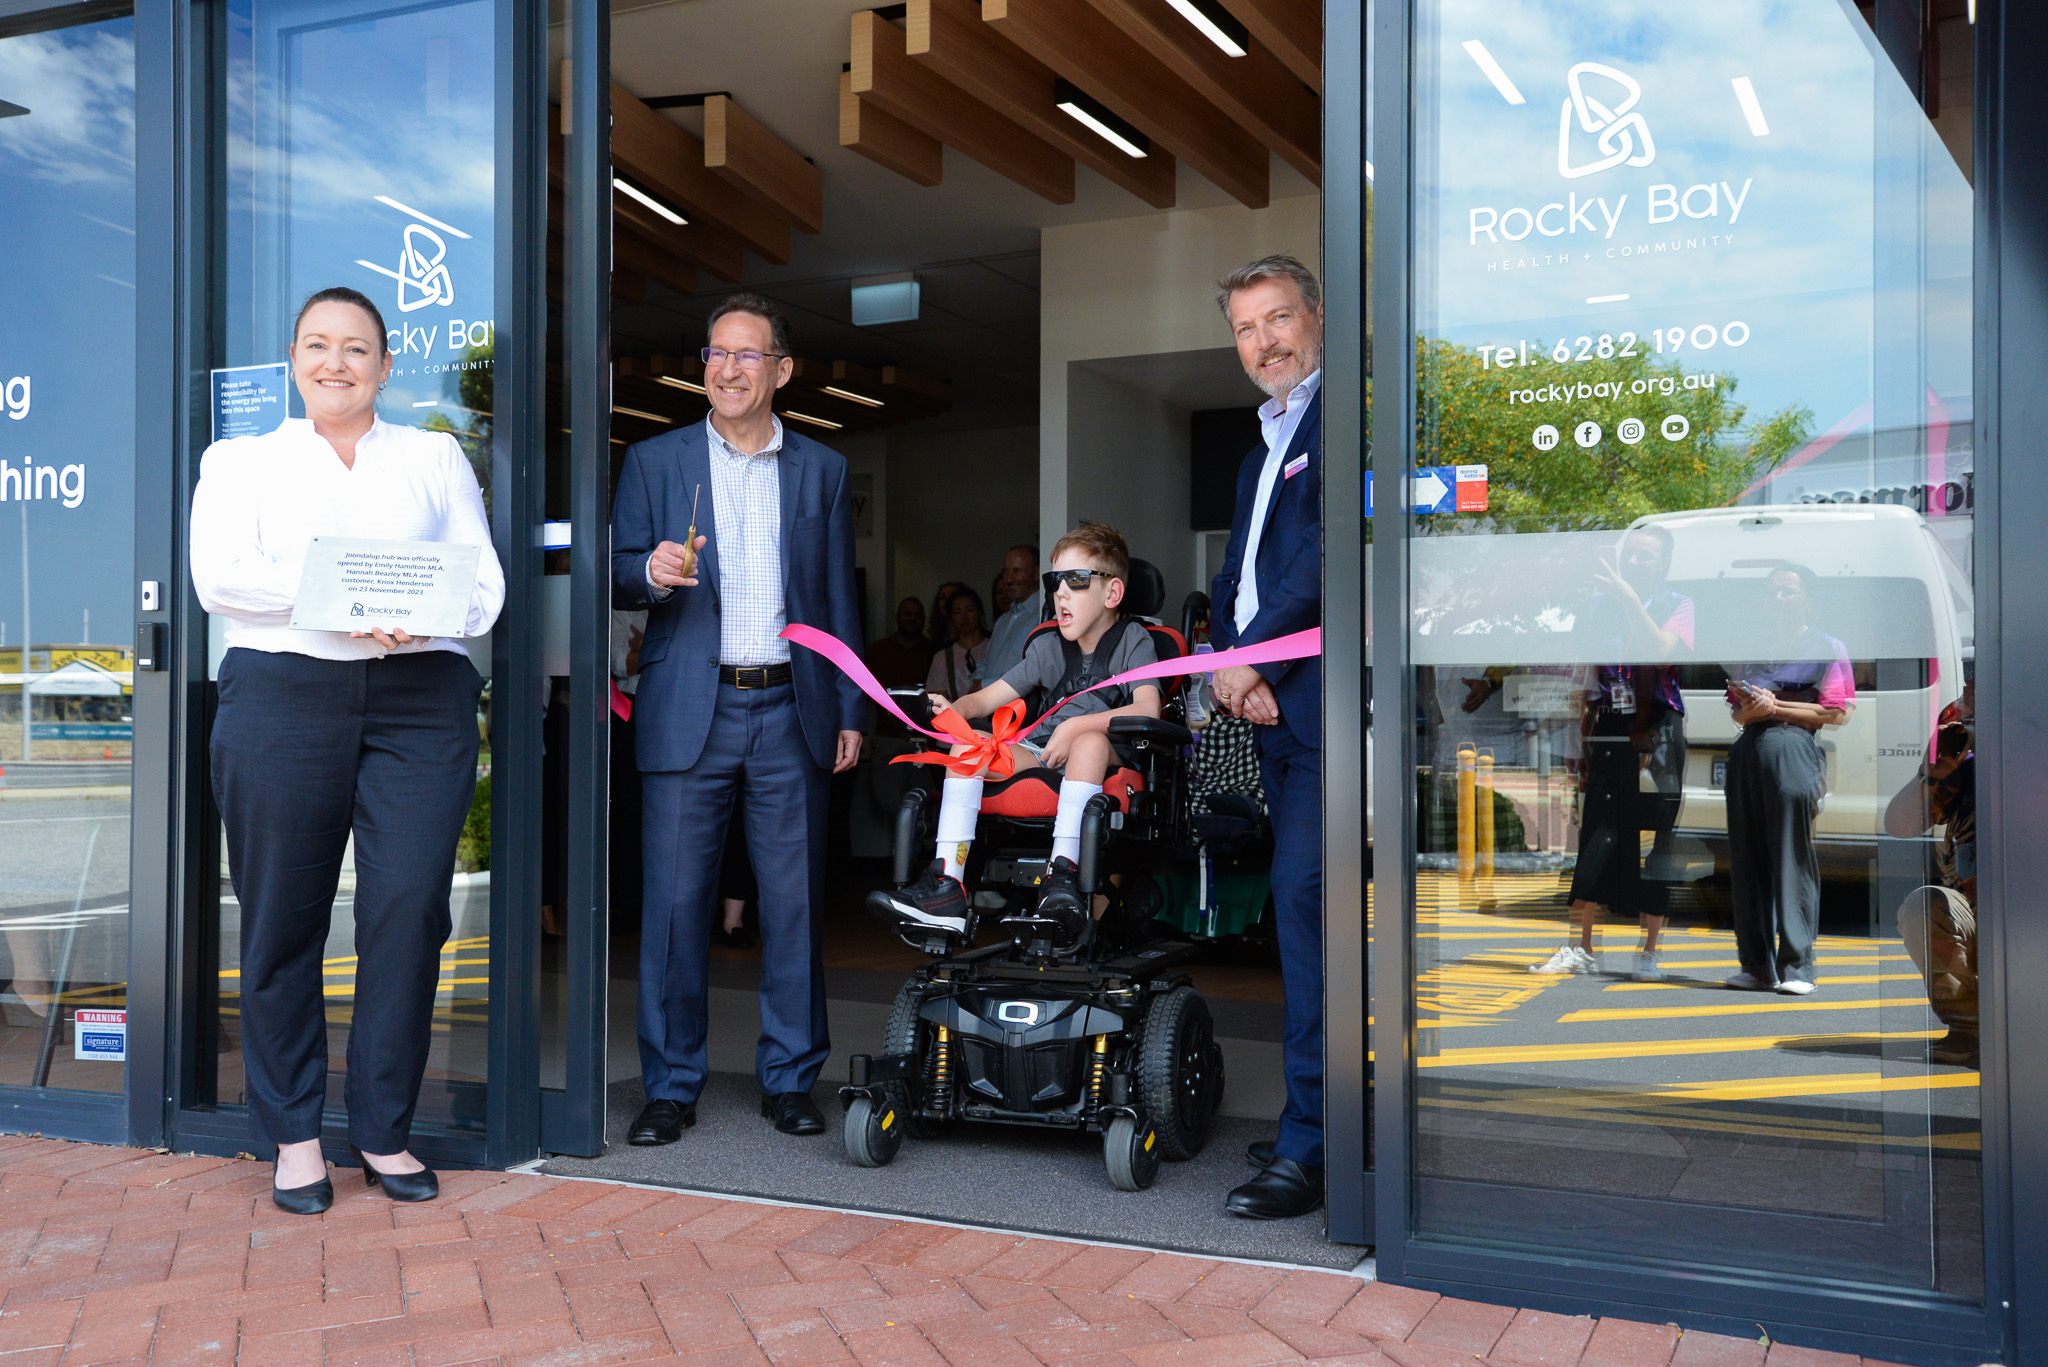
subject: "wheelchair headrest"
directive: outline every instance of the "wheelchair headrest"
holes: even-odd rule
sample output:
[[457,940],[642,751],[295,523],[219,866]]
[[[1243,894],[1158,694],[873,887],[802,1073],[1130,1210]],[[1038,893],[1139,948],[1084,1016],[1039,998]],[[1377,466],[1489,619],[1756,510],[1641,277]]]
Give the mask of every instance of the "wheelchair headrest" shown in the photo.
[[1129,615],[1157,618],[1165,601],[1165,588],[1163,576],[1158,567],[1149,561],[1134,559],[1130,563],[1130,578],[1126,585],[1122,611]]

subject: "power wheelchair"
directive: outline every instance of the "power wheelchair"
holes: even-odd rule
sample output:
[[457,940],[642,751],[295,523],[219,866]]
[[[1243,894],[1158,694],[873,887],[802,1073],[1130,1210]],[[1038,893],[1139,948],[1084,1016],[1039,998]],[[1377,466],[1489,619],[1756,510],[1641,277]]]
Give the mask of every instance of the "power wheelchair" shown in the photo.
[[[974,895],[962,929],[892,921],[902,940],[932,957],[898,991],[879,1055],[853,1055],[843,1098],[845,1151],[854,1164],[873,1168],[893,1161],[907,1133],[929,1139],[959,1121],[1025,1125],[1101,1135],[1108,1178],[1121,1191],[1149,1188],[1163,1161],[1192,1159],[1205,1144],[1224,1085],[1224,1062],[1207,1003],[1184,970],[1201,950],[1196,941],[1157,935],[1144,898],[1124,894],[1170,872],[1193,840],[1185,756],[1195,737],[1186,727],[1182,680],[1165,680],[1162,718],[1118,717],[1108,730],[1121,762],[1085,810],[1078,881],[1085,899],[1103,893],[1110,905],[1064,944],[1031,916],[1004,916],[991,943],[975,945],[976,931],[990,919],[973,908],[994,898]],[[1029,906],[1046,874],[1060,778],[1036,768],[986,786],[973,849],[961,880],[970,894],[999,894],[1007,914]],[[1165,592],[1156,566],[1133,560],[1125,610],[1145,625],[1162,660],[1187,654],[1187,630],[1207,599],[1191,594],[1179,631],[1155,620]],[[934,803],[922,785],[909,790],[895,816],[892,876],[901,889],[932,855]]]

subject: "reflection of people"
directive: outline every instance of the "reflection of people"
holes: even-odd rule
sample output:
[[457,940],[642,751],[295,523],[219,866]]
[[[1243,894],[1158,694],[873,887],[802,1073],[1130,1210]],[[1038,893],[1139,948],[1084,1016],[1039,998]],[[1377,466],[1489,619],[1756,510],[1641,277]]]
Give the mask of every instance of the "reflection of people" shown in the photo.
[[345,1084],[350,1146],[369,1181],[397,1200],[427,1200],[439,1193],[436,1176],[409,1153],[409,1130],[429,1051],[441,948],[451,930],[450,895],[457,843],[476,785],[480,680],[461,644],[380,628],[367,634],[294,629],[290,622],[307,547],[316,535],[463,543],[481,548],[464,629],[472,637],[490,629],[503,602],[504,583],[474,471],[452,436],[381,422],[374,402],[392,367],[382,316],[360,292],[339,287],[314,293],[299,313],[288,358],[308,417],[286,420],[272,433],[217,442],[206,451],[191,510],[191,574],[203,606],[228,621],[211,749],[212,773],[240,915],[240,1009],[253,1130],[277,1146],[273,1200],[292,1213],[317,1213],[333,1201],[319,1142],[328,1061],[322,961],[344,852],[354,834],[356,978]]
[[[1053,550],[1057,631],[1035,636],[1019,665],[995,683],[958,699],[935,693],[931,700],[935,713],[950,705],[967,722],[985,718],[1012,701],[1037,694],[1045,700],[1033,731],[1012,752],[1019,771],[1042,767],[1060,774],[1059,797],[1050,858],[1037,913],[1005,920],[1015,936],[1072,943],[1092,909],[1084,907],[1078,883],[1081,826],[1087,802],[1100,791],[1117,758],[1107,733],[1111,721],[1120,715],[1160,716],[1162,691],[1151,682],[1090,691],[1093,684],[1157,660],[1148,630],[1119,611],[1130,572],[1125,539],[1111,527],[1089,523],[1064,536]],[[966,896],[960,881],[980,813],[985,779],[946,775],[937,827],[937,859],[917,882],[897,892],[874,892],[867,903],[884,920],[904,919],[960,934],[966,929]]]
[[983,607],[979,594],[970,587],[960,586],[949,602],[949,642],[932,660],[924,682],[927,689],[951,697],[958,697],[974,690],[981,675],[988,639],[985,627]]
[[1915,777],[1891,799],[1883,819],[1887,835],[1903,839],[1919,837],[1938,824],[1943,830],[1934,848],[1936,882],[1913,891],[1899,909],[1899,930],[1907,950],[1922,975],[1933,1012],[1949,1027],[1945,1037],[1929,1046],[1930,1061],[1976,1069],[1981,1055],[1979,1034],[1974,760],[1972,731],[1973,688],[1966,686],[1963,698],[1945,711],[1927,756]]
[[1726,689],[1730,707],[1742,730],[1730,747],[1726,769],[1726,801],[1734,928],[1742,971],[1725,980],[1729,987],[1804,995],[1815,990],[1813,947],[1819,923],[1820,873],[1812,826],[1826,786],[1825,760],[1815,734],[1821,727],[1842,724],[1855,704],[1853,676],[1844,645],[1809,624],[1811,571],[1788,563],[1768,575],[1763,615],[1775,634],[1777,660],[1742,665]]
[[[1212,639],[1218,650],[1264,642],[1321,624],[1322,578],[1320,400],[1322,332],[1321,289],[1313,272],[1293,257],[1276,255],[1241,267],[1222,280],[1217,294],[1247,375],[1270,397],[1259,410],[1264,445],[1248,455],[1239,472],[1232,529],[1221,570],[1212,583]],[[1323,1149],[1322,690],[1319,660],[1309,660],[1216,670],[1213,691],[1217,705],[1257,724],[1261,774],[1275,843],[1271,879],[1284,992],[1283,1051],[1287,1098],[1270,1158],[1264,1144],[1254,1145],[1254,1161],[1265,1160],[1259,1176],[1229,1193],[1227,1210],[1252,1219],[1304,1215],[1321,1205],[1324,1193]]]
[[[852,506],[843,456],[784,428],[771,410],[775,393],[792,375],[787,323],[771,301],[745,292],[726,297],[712,313],[704,376],[713,410],[707,420],[628,448],[614,515],[613,584],[617,606],[649,608],[636,715],[647,837],[639,995],[639,1040],[647,1103],[629,1129],[629,1143],[672,1143],[690,1123],[707,1073],[708,953],[728,824],[741,807],[756,877],[763,951],[757,1067],[764,1113],[786,1134],[815,1134],[825,1126],[809,1092],[829,1052],[820,932],[829,776],[858,762],[866,702],[821,655],[792,649],[779,635],[786,622],[813,625],[858,650]],[[697,543],[682,547],[698,486],[704,486]]]
[[[1661,981],[1657,960],[1658,938],[1668,919],[1669,882],[1643,876],[1639,833],[1647,828],[1667,843],[1677,815],[1684,763],[1684,706],[1676,669],[1667,662],[1694,645],[1694,602],[1666,585],[1672,547],[1670,532],[1652,524],[1625,532],[1613,560],[1603,557],[1595,571],[1596,596],[1576,627],[1586,658],[1622,661],[1592,666],[1583,693],[1581,732],[1584,743],[1582,829],[1569,900],[1580,943],[1563,947],[1535,971],[1545,973],[1597,973],[1595,933],[1604,909],[1636,913],[1645,935],[1631,974],[1638,981]],[[1642,792],[1644,774],[1651,776],[1653,792]]]
[[998,608],[999,616],[991,631],[981,677],[984,683],[1000,679],[1022,660],[1026,639],[1042,619],[1042,605],[1038,575],[1037,547],[1019,544],[1010,548],[1005,554],[999,581],[1011,599],[1007,609]]

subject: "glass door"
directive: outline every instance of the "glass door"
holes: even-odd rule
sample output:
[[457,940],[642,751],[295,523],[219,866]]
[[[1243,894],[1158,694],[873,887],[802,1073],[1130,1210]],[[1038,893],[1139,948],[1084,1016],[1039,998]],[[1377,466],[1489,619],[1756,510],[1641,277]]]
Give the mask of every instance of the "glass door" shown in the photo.
[[125,13],[81,23],[54,15],[0,19],[0,256],[18,267],[0,272],[0,606],[0,974],[0,1087],[115,1096],[122,1092],[127,1044],[131,764],[134,737],[135,329],[136,304],[135,20]]
[[[458,847],[427,1074],[419,1105],[419,1152],[457,1160],[530,1156],[533,1139],[533,986],[517,928],[539,912],[528,895],[532,816],[522,804],[523,770],[538,764],[539,698],[531,679],[539,529],[530,516],[524,446],[532,437],[537,311],[528,259],[536,235],[519,215],[533,206],[539,103],[526,88],[540,73],[537,15],[510,0],[454,0],[417,6],[330,0],[230,0],[224,11],[209,137],[220,168],[209,211],[217,225],[216,353],[212,356],[213,438],[270,429],[299,411],[284,365],[298,303],[315,290],[341,284],[364,291],[384,314],[394,366],[378,407],[382,421],[452,434],[476,471],[508,581],[507,605],[493,634],[463,643],[485,683],[476,721],[483,741],[469,819]],[[244,1104],[238,1014],[238,908],[222,862],[204,908],[213,955],[198,984],[200,1055],[188,1128],[203,1132]],[[331,1105],[338,1109],[357,972],[353,917],[353,859],[345,860],[324,962]],[[216,622],[208,678],[218,674],[221,632]]]

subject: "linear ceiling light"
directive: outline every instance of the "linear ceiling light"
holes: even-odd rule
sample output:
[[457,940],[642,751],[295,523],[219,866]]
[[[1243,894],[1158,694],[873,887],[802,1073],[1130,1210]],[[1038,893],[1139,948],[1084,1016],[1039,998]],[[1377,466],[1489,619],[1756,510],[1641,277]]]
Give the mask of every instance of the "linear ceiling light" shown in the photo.
[[883,401],[866,396],[834,386],[822,386],[822,391],[853,402],[875,408],[885,406]]
[[612,183],[616,190],[623,193],[671,223],[680,226],[687,225],[687,218],[675,210],[624,179],[614,176]]
[[700,395],[706,395],[707,391],[703,386],[681,379],[666,375],[657,375],[652,377],[659,383]]
[[1169,5],[1228,56],[1238,58],[1247,55],[1248,34],[1246,27],[1214,0],[1168,0]]
[[1065,79],[1056,80],[1055,97],[1057,107],[1131,157],[1142,158],[1149,156],[1149,138]]
[[782,413],[784,417],[804,422],[832,430],[843,430],[844,424],[816,417],[792,410],[785,409]]
[[663,424],[670,424],[674,421],[666,416],[615,404],[612,411],[617,414],[621,414]]

